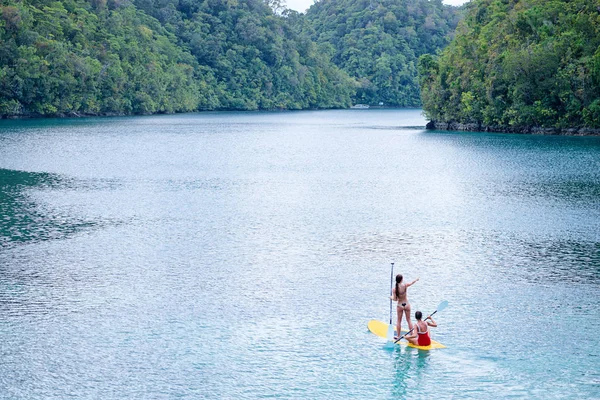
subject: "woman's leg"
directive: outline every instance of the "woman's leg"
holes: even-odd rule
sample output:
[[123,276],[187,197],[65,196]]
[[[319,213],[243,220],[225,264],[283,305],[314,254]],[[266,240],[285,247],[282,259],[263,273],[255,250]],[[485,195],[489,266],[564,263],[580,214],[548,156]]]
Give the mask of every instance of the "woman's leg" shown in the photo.
[[413,325],[411,320],[410,311],[411,311],[410,304],[407,303],[405,307],[404,308],[404,312],[406,315],[407,322],[408,324],[408,328],[409,330],[413,329]]
[[401,325],[403,313],[403,308],[400,306],[398,306],[397,309],[397,325],[396,323],[397,338],[401,336],[402,335],[401,330]]
[[408,335],[405,337],[408,342],[414,345],[418,345],[418,335],[414,333],[414,331],[409,335]]

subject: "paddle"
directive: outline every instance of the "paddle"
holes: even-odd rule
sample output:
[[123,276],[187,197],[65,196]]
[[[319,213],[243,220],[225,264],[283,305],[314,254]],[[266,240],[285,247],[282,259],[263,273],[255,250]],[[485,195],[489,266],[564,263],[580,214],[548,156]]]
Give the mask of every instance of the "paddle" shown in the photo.
[[[448,302],[449,301],[445,300],[440,303],[435,311],[423,320],[425,321],[430,318],[435,314],[445,309],[448,305]],[[397,343],[403,338],[412,332],[415,328],[413,326],[413,328],[409,330],[409,331],[398,338],[398,339],[394,341],[394,344]]]
[[394,335],[394,327],[392,324],[392,307],[393,301],[392,303],[393,293],[393,273],[394,263],[391,263],[391,270],[390,291],[390,320],[387,333],[387,339],[389,342],[393,341]]

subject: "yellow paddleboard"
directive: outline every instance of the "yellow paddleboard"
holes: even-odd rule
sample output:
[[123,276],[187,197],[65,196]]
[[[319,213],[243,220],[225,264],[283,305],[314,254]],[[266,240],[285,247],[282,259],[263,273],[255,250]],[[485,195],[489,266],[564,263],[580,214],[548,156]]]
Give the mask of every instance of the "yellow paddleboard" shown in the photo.
[[[387,333],[389,325],[384,322],[376,320],[371,320],[368,324],[368,328],[371,332],[380,337],[387,339]],[[422,350],[427,350],[445,348],[447,347],[438,342],[432,339],[430,346],[417,346],[402,340],[396,344],[400,345],[401,344],[405,345]],[[404,333],[408,331],[403,330]]]

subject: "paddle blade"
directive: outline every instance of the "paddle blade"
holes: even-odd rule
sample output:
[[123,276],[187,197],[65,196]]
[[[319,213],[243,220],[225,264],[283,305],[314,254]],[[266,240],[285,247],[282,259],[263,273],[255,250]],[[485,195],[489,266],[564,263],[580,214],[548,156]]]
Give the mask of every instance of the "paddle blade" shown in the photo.
[[394,325],[390,324],[388,327],[386,337],[386,339],[390,342],[394,340],[394,336],[395,332]]
[[438,306],[436,311],[439,312],[445,309],[448,305],[449,304],[447,300],[443,301],[438,305]]
[[388,341],[382,346],[382,349],[389,351],[393,351],[396,347],[396,344],[394,342]]

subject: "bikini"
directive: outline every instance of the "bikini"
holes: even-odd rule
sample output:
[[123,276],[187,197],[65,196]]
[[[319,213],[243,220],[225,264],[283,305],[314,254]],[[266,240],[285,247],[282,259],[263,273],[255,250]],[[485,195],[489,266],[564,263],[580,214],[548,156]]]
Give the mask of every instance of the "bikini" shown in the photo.
[[421,332],[418,322],[417,324],[418,344],[420,346],[429,346],[431,343],[431,339],[429,335],[429,331],[427,327],[424,332]]

